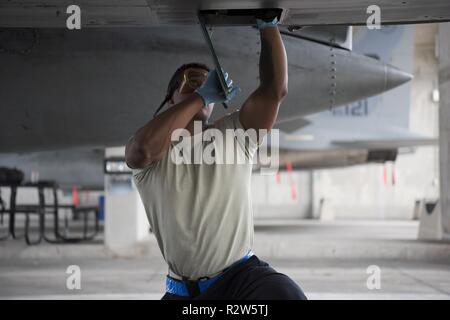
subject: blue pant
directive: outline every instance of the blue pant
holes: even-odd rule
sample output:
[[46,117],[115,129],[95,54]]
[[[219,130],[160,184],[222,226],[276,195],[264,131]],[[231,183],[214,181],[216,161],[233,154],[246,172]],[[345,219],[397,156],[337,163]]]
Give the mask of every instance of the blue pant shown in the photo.
[[248,260],[230,268],[210,287],[202,293],[196,296],[186,297],[173,294],[167,293],[161,298],[164,300],[254,300],[305,300],[307,299],[299,286],[291,279],[287,276],[276,271],[265,262],[260,260],[255,255],[248,259]]

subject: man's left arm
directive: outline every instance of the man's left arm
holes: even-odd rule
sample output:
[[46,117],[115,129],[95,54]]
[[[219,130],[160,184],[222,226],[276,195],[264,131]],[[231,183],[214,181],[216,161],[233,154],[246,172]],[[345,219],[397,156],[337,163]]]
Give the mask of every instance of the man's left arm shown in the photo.
[[[259,66],[260,82],[259,86],[247,99],[240,110],[239,119],[244,129],[256,129],[254,130],[265,129],[270,130],[274,124],[276,120],[279,107],[288,90],[288,81],[287,58],[285,48],[278,28],[275,23],[260,27],[261,47]],[[259,136],[259,141],[263,138]]]

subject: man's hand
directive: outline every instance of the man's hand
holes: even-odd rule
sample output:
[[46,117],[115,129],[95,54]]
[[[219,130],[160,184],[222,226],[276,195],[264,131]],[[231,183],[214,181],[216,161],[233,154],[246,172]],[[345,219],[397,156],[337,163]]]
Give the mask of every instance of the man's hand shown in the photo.
[[240,87],[233,87],[233,81],[228,77],[228,73],[225,72],[224,75],[227,85],[232,91],[226,96],[225,96],[216,70],[210,71],[206,80],[202,85],[202,86],[195,91],[202,98],[205,107],[212,103],[218,103],[227,102],[234,98],[240,91]]
[[245,129],[256,129],[254,130],[265,129],[270,130],[275,122],[280,104],[287,93],[288,83],[287,58],[285,49],[277,26],[278,18],[268,20],[257,19],[257,25],[260,30],[261,44],[261,50],[259,66],[260,82],[259,87],[250,95],[241,108],[239,118],[241,123]]
[[270,20],[269,21],[260,19],[256,19],[258,29],[261,30],[270,27],[277,27],[278,23],[278,18],[276,17]]

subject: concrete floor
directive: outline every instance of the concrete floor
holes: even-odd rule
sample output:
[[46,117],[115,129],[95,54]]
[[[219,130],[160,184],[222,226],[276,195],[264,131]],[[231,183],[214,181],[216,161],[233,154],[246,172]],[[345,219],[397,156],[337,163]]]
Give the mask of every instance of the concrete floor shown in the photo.
[[[275,222],[258,222],[255,237],[255,252],[279,271],[288,274],[301,286],[309,299],[450,299],[450,243],[420,242],[414,239],[417,232],[417,222],[338,222],[332,223],[279,221]],[[0,241],[0,299],[160,299],[164,290],[164,279],[167,269],[154,240],[144,245],[149,249],[134,258],[116,258],[106,252],[102,244],[56,245],[45,244],[28,248],[21,240]],[[81,269],[81,290],[70,290],[66,288],[66,270],[69,265],[78,265]],[[366,270],[369,265],[377,265],[381,271],[381,289],[368,290],[366,283],[368,276]]]

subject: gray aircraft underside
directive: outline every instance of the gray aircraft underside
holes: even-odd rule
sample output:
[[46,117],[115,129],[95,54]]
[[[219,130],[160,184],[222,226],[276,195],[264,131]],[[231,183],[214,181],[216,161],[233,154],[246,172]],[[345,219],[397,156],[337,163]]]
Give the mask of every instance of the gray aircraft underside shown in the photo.
[[67,16],[65,14],[67,7],[72,4],[79,5],[83,13],[82,23],[83,27],[95,27],[112,26],[116,27],[131,26],[190,25],[197,23],[196,14],[198,10],[213,10],[275,8],[283,8],[282,25],[326,25],[335,24],[356,25],[365,24],[368,16],[367,8],[372,5],[378,5],[381,9],[381,18],[383,23],[412,23],[450,21],[450,2],[446,0],[410,0],[404,1],[382,0],[276,0],[270,1],[254,0],[87,0],[70,1],[66,0],[9,0],[0,2],[0,27],[61,27],[65,26]]
[[[10,153],[77,148],[101,148],[107,146],[123,145],[136,128],[148,121],[163,98],[168,80],[173,72],[180,64],[191,61],[212,62],[196,22],[195,12],[199,9],[262,8],[262,1],[102,1],[79,1],[83,14],[81,31],[65,31],[65,8],[70,4],[65,1],[25,1],[11,0],[0,4],[0,97],[2,113],[0,120],[0,149],[8,163],[13,164],[15,157]],[[435,139],[420,136],[388,123],[368,118],[357,124],[354,120],[309,118],[315,114],[385,92],[410,80],[410,74],[381,61],[352,51],[351,29],[341,26],[304,27],[296,32],[288,32],[286,26],[337,24],[364,24],[367,18],[366,7],[374,3],[381,6],[383,23],[411,23],[445,21],[450,20],[450,1],[413,1],[393,3],[389,1],[273,1],[270,7],[283,8],[282,28],[289,61],[289,93],[280,110],[277,127],[281,129],[281,163],[290,162],[300,169],[344,166],[375,161],[395,160],[398,148],[435,143]],[[250,27],[214,27],[213,42],[222,64],[242,90],[227,112],[218,104],[213,115],[213,120],[239,107],[257,85],[259,40],[258,32]],[[55,151],[54,162],[79,156],[99,168],[99,153],[75,149],[66,153]],[[22,165],[36,163],[35,169],[45,168],[53,152],[43,152],[41,162],[39,154],[29,159],[21,156]],[[84,184],[82,175],[72,172],[64,183]],[[62,177],[64,172],[50,172],[48,178]],[[131,28],[96,28],[110,26]],[[97,182],[102,183],[99,175]]]
[[[4,116],[0,117],[0,152],[16,152],[63,149],[73,147],[97,147],[123,145],[135,130],[147,122],[164,97],[168,80],[176,68],[183,63],[193,61],[210,62],[209,54],[197,26],[185,27],[87,29],[75,32],[62,29],[0,29],[1,47],[7,49],[0,53],[0,80],[1,86],[0,99]],[[377,60],[348,50],[289,35],[283,35],[289,62],[289,93],[282,104],[278,118],[279,123],[286,122],[387,91],[411,79],[411,75]],[[249,27],[222,27],[213,30],[213,41],[222,64],[242,91],[231,104],[231,110],[226,110],[220,105],[215,106],[214,119],[239,107],[258,84],[258,61],[259,39],[257,30]]]

